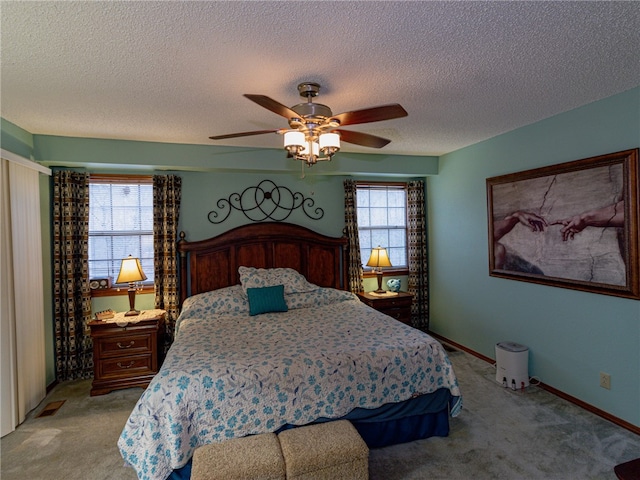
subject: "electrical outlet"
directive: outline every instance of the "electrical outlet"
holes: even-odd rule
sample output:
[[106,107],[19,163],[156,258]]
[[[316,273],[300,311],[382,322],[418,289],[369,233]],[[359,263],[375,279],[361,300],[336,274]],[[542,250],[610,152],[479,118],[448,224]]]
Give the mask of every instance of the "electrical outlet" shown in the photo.
[[600,387],[607,389],[611,389],[611,379],[610,375],[606,373],[600,372]]

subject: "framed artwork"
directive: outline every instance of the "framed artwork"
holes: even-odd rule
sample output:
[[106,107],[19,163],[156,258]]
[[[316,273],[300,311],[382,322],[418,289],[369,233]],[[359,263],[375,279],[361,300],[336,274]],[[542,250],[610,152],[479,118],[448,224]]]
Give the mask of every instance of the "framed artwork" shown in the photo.
[[486,179],[488,210],[489,250],[489,274],[493,276],[640,300],[639,231],[639,190],[638,149],[624,151]]

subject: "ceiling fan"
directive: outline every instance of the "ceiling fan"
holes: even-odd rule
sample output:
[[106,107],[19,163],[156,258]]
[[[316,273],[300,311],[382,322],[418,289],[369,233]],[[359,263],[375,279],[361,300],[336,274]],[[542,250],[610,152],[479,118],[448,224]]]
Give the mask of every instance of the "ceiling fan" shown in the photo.
[[400,118],[409,115],[400,104],[390,104],[342,113],[334,115],[329,107],[312,101],[319,93],[321,86],[313,82],[305,82],[298,85],[299,96],[307,99],[307,103],[301,103],[290,108],[264,95],[244,94],[245,97],[263,107],[287,119],[290,128],[250,131],[208,137],[213,140],[218,140],[271,133],[284,135],[284,146],[290,156],[303,161],[309,166],[323,160],[329,160],[340,148],[340,141],[373,148],[381,148],[388,144],[390,140],[366,133],[344,130],[338,127]]

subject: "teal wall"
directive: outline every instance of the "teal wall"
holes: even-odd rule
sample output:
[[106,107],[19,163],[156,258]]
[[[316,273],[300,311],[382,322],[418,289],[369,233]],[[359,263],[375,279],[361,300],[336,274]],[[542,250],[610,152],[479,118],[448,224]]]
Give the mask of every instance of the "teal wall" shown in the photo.
[[[494,359],[495,343],[508,340],[529,346],[530,373],[549,385],[640,427],[640,301],[626,299],[491,277],[488,273],[488,234],[485,178],[635,148],[640,145],[640,87],[468,147],[441,157],[439,175],[428,178],[431,306],[431,330]],[[599,387],[599,372],[611,374],[611,391]]]
[[0,118],[0,142],[1,148],[23,157],[27,159],[34,160],[33,155],[33,135],[25,130],[8,121],[3,118]]
[[[270,180],[280,186],[285,186],[293,192],[300,192],[304,197],[313,200],[315,206],[324,209],[324,216],[318,220],[311,220],[299,209],[293,211],[286,221],[292,223],[303,225],[330,236],[341,236],[344,225],[344,204],[343,183],[344,177],[307,175],[305,179],[290,175],[245,173],[229,173],[181,172],[182,182],[182,200],[179,227],[186,232],[188,240],[199,240],[219,234],[237,226],[251,222],[239,211],[232,210],[228,218],[220,224],[213,224],[208,219],[209,212],[217,211],[222,219],[228,210],[216,208],[219,199],[228,199],[233,192],[240,193],[248,187],[255,186],[265,179]],[[321,165],[313,168],[322,169]]]

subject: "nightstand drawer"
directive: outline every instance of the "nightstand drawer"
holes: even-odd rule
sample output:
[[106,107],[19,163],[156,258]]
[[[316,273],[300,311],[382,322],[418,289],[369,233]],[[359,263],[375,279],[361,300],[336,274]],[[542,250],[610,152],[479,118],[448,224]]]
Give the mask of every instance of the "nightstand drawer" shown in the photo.
[[93,344],[94,376],[91,392],[91,396],[105,394],[115,389],[138,387],[146,388],[150,381],[159,371],[163,358],[165,311],[161,309],[144,312],[135,318],[126,318],[123,312],[116,314],[114,321],[93,321],[89,323]]
[[150,353],[153,351],[152,334],[128,334],[128,335],[108,337],[99,339],[94,347],[97,349],[100,358],[128,355]]
[[411,308],[413,295],[405,292],[399,292],[395,295],[387,296],[382,296],[374,295],[369,292],[361,292],[356,294],[360,300],[367,305],[407,325],[411,325]]
[[386,309],[382,312],[401,322],[408,324],[410,323],[411,315],[411,307],[404,307],[402,308],[394,308]]
[[412,301],[412,297],[398,296],[387,298],[377,298],[374,300],[367,299],[366,303],[370,306],[380,311],[406,307],[410,308]]
[[146,355],[126,356],[98,361],[97,370],[98,377],[103,380],[113,378],[136,377],[142,375],[146,375],[154,372],[152,354]]

